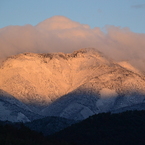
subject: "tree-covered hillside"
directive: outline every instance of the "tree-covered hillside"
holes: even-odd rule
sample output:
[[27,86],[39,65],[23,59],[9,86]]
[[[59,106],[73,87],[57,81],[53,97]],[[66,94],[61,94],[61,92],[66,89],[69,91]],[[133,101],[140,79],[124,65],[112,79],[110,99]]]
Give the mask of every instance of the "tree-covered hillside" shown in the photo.
[[15,125],[13,124],[8,124],[4,125],[0,125],[0,145],[70,145],[72,144],[65,142],[67,141],[62,141],[56,140],[50,141],[40,133],[33,131],[26,127],[22,124],[18,127],[15,123]]
[[77,144],[88,145],[141,145],[145,144],[145,111],[129,111],[122,113],[118,114],[104,113],[92,116],[85,120],[77,124],[75,124],[62,131],[51,136],[50,138],[55,140],[57,139],[69,141],[73,142]]
[[19,124],[5,123],[7,122],[0,123],[0,145],[144,145],[145,143],[145,111],[127,111],[127,112],[116,114],[107,113],[103,113],[91,116],[85,120],[73,125],[63,130],[52,135],[46,137],[41,133],[36,132],[29,129],[29,128],[25,127],[25,124]]

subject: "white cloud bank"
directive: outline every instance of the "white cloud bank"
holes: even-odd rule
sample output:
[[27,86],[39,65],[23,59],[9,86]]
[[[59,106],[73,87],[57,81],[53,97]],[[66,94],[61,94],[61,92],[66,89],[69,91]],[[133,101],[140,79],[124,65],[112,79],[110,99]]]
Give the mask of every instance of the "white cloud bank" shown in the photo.
[[126,60],[130,62],[135,66],[141,70],[145,70],[145,34],[140,34],[132,32],[127,28],[123,28],[112,26],[106,26],[106,33],[102,32],[100,28],[96,27],[92,29],[87,25],[82,24],[73,21],[65,17],[61,16],[54,16],[42,22],[35,26],[28,25],[22,26],[10,26],[0,29],[0,59],[3,59],[11,55],[14,55],[19,53],[28,52],[46,53],[53,52],[72,52],[75,50],[82,48],[93,47],[97,49],[112,58],[119,61]]

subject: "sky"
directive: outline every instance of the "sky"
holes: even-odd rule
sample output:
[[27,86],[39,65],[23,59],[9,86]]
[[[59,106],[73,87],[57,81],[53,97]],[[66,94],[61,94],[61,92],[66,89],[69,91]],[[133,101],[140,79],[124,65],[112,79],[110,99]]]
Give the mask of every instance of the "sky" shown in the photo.
[[0,62],[4,61],[9,56],[27,52],[38,53],[42,53],[61,52],[70,53],[76,50],[83,48],[87,48],[92,47],[103,53],[107,56],[119,62],[122,61],[127,61],[132,65],[140,70],[145,72],[145,4],[145,0],[72,0],[52,0],[0,0]]
[[145,0],[0,0],[0,28],[11,25],[25,25],[27,24],[36,25],[40,22],[53,16],[57,15],[61,15],[66,17],[74,21],[76,21],[82,24],[88,24],[91,28],[98,27],[103,28],[107,25],[111,25],[123,27],[128,27],[134,32],[141,33],[145,33]]

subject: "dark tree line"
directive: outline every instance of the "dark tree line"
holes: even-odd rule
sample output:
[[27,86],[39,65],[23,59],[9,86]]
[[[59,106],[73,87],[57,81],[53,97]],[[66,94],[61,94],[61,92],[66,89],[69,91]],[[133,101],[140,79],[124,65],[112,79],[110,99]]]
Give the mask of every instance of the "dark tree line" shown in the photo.
[[74,124],[67,128],[61,131],[49,136],[43,136],[43,134],[35,131],[33,131],[26,127],[25,124],[0,123],[0,145],[117,145],[144,145],[145,143],[145,111],[126,111],[128,112],[118,113],[120,114],[103,113],[96,115],[94,115],[76,124]]
[[103,113],[96,115],[94,115],[83,121],[79,123],[75,124],[70,127],[67,128],[60,132],[53,134],[55,135],[50,136],[50,139],[57,140],[55,139],[60,139],[68,141],[72,141],[77,144],[88,145],[144,145],[145,143],[145,111],[126,111],[128,112],[118,113],[120,114]]

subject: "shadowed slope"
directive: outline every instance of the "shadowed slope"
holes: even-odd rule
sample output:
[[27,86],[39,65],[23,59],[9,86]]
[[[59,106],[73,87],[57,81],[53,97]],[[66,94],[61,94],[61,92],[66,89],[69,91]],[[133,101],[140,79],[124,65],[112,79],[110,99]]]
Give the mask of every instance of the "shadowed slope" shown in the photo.
[[41,118],[43,117],[32,111],[31,110],[27,105],[16,99],[16,98],[9,94],[4,91],[0,90],[0,120],[6,121],[17,122],[29,122],[36,119]]

